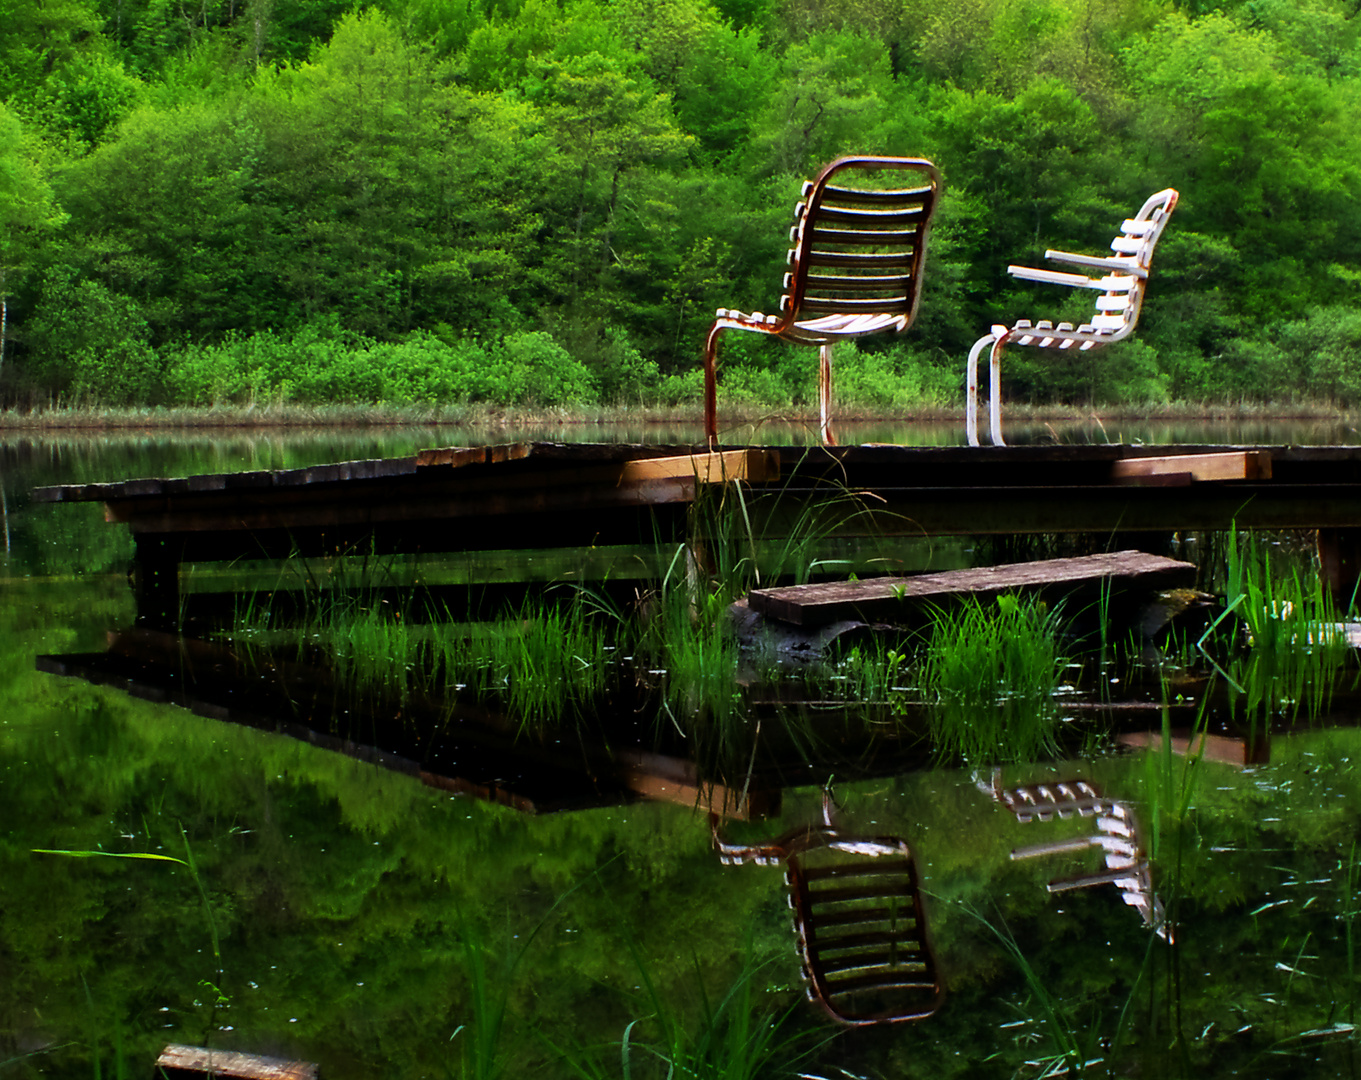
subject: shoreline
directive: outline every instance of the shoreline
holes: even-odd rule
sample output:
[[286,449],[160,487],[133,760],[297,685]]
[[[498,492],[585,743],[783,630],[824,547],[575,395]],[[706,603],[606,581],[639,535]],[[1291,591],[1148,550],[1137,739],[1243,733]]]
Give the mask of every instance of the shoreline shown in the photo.
[[[474,428],[701,425],[701,406],[641,408],[627,405],[573,409],[520,409],[467,405],[416,408],[375,405],[292,406],[294,405],[154,409],[62,407],[0,410],[0,433],[79,431],[345,429],[405,427]],[[1114,406],[1100,408],[1015,405],[1007,408],[1008,423],[1206,422],[1347,422],[1358,415],[1330,405],[1181,404],[1152,407]],[[838,409],[833,420],[841,424],[876,423],[963,424],[963,409],[932,407],[916,410]],[[735,405],[720,412],[725,425],[779,424],[816,427],[816,412],[805,410],[783,412],[756,405]]]

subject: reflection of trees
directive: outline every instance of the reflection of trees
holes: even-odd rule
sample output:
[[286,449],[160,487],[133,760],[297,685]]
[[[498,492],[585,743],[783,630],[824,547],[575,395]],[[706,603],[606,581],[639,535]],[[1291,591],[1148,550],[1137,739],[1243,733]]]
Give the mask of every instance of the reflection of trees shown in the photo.
[[[552,1076],[530,1027],[596,1044],[617,1040],[636,1012],[637,967],[624,942],[627,930],[662,993],[682,1011],[697,1009],[696,966],[708,987],[728,985],[752,927],[757,951],[781,956],[768,978],[782,1002],[799,992],[778,875],[724,875],[710,855],[706,827],[685,808],[651,805],[534,818],[433,792],[404,778],[295,742],[206,720],[31,670],[31,655],[113,613],[94,611],[90,590],[49,593],[39,615],[31,596],[13,593],[0,636],[0,763],[0,1018],[13,1040],[109,1039],[120,1027],[130,1056],[158,1050],[172,1021],[176,1037],[209,1038],[198,982],[212,975],[208,932],[195,886],[180,868],[99,860],[39,860],[31,847],[177,852],[179,824],[185,825],[222,935],[231,1031],[214,1035],[221,1046],[327,1046],[327,1075],[439,1072],[448,1059],[447,1036],[466,1018],[468,987],[454,908],[473,920],[492,952],[534,928],[567,891],[510,984],[506,1035],[516,1067]],[[1175,758],[1171,779],[1192,793],[1180,818],[1160,791],[1165,766],[1155,750],[1083,765],[1095,784],[1138,807],[1166,903],[1177,906],[1178,945],[1166,948],[1103,889],[1052,897],[1044,888],[1056,867],[1009,859],[1036,836],[953,771],[923,773],[841,787],[848,816],[913,836],[949,998],[928,1026],[880,1041],[838,1040],[828,1058],[859,1074],[962,1076],[982,1048],[1000,1054],[999,1074],[1043,1054],[1050,1038],[1029,983],[970,909],[1006,928],[1080,1042],[1121,1034],[1108,1060],[1159,1076],[1177,1038],[1193,1064],[1235,1063],[1251,1076],[1256,1055],[1283,1048],[1298,1075],[1333,1075],[1333,1035],[1276,1045],[1349,1016],[1347,941],[1353,918],[1351,843],[1361,811],[1357,732],[1331,729],[1276,739],[1271,766],[1250,770]],[[816,813],[812,791],[790,793],[788,815]],[[1052,823],[1058,837],[1091,833],[1091,820]]]

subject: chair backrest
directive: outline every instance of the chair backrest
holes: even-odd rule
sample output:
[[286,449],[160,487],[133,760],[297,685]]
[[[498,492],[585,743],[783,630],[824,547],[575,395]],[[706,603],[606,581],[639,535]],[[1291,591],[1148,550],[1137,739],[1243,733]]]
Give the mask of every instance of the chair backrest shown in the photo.
[[[943,988],[927,933],[915,866],[906,844],[893,838],[844,838],[788,856],[786,874],[809,996],[837,1021],[854,1027],[925,1019],[936,1012],[943,1001]],[[877,846],[883,851],[869,854]]]
[[806,826],[754,845],[733,845],[724,840],[716,814],[710,817],[714,843],[724,864],[786,862],[786,881],[809,997],[841,1024],[863,1026],[925,1019],[938,1010],[945,995],[927,932],[915,866],[907,842],[895,836],[855,836],[829,824]]
[[[1134,329],[1142,303],[1153,253],[1178,199],[1178,191],[1167,189],[1150,197],[1133,219],[1126,219],[1110,246],[1114,254],[1105,260],[1112,270],[1108,286],[1096,300],[1096,313],[1090,322],[1094,330],[1111,333],[1112,340],[1125,337]],[[1050,252],[1047,257],[1057,257],[1062,253]]]
[[[916,315],[927,234],[942,186],[936,167],[924,159],[848,156],[833,161],[803,187],[802,200],[796,207],[788,259],[791,269],[785,276],[779,332],[798,339],[798,324],[824,319],[833,325],[824,328],[832,337],[906,329]],[[862,320],[864,330],[845,324],[846,317]]]
[[1076,345],[1083,351],[1123,339],[1132,332],[1140,314],[1153,252],[1178,201],[1178,192],[1168,188],[1149,197],[1135,217],[1125,220],[1111,244],[1112,256],[1089,256],[1050,249],[1045,252],[1046,259],[1107,272],[1097,279],[1085,274],[1044,270],[1014,265],[1008,267],[1009,274],[1021,279],[1097,290],[1096,310],[1090,322],[1075,329],[1069,324],[1054,326],[1046,321],[1033,325],[1028,321],[1017,322],[1005,339],[1011,343],[1068,349]]

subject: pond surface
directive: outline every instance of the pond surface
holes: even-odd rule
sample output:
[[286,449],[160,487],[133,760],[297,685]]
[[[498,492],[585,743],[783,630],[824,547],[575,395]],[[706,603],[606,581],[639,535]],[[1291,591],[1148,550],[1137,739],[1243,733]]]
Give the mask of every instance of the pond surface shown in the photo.
[[[317,1061],[324,1077],[666,1076],[672,1059],[702,1075],[904,1077],[1083,1075],[1325,1077],[1354,1074],[1358,980],[1354,934],[1361,905],[1361,744],[1349,682],[1314,710],[1269,706],[1189,753],[1175,740],[1207,687],[1193,680],[1142,694],[1113,738],[1086,740],[1098,754],[977,771],[939,764],[836,784],[840,821],[859,834],[902,838],[911,846],[946,999],[930,1019],[882,1028],[838,1029],[806,1001],[780,866],[720,863],[706,813],[682,801],[586,806],[536,814],[423,781],[379,751],[358,755],[294,717],[294,738],[239,722],[257,699],[191,712],[145,682],[104,685],[38,670],[37,657],[100,654],[132,620],[128,537],[90,505],[30,506],[34,485],[278,467],[407,454],[423,447],[524,437],[688,441],[698,430],[584,428],[526,432],[401,430],[338,435],[12,439],[0,446],[4,499],[0,650],[0,1069],[13,1076],[143,1075],[169,1042]],[[1131,818],[1165,924],[1160,936],[1124,886],[1048,887],[1104,874],[1101,815],[1022,821],[1003,793],[1080,777]],[[1120,432],[1122,440],[1210,442],[1357,442],[1350,429],[1239,426],[1214,430]],[[783,789],[776,818],[724,826],[733,843],[750,843],[820,819],[821,781]],[[840,432],[848,441],[962,442],[959,430],[865,426]],[[793,442],[801,432],[764,430],[757,437]],[[1051,853],[1017,860],[1011,852],[1039,845]],[[1069,429],[1057,436],[1078,441],[1102,436]]]

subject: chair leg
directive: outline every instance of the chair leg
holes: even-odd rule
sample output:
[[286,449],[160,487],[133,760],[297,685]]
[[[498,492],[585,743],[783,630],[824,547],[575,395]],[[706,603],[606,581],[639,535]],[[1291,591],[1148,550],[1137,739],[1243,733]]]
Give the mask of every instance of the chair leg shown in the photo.
[[977,433],[977,401],[978,391],[977,376],[978,358],[984,346],[989,344],[994,340],[991,333],[975,341],[968,356],[966,368],[966,435],[969,446],[980,446]]
[[977,417],[978,411],[978,359],[984,347],[991,344],[989,374],[991,383],[989,416],[991,441],[995,445],[1005,445],[1001,435],[1000,408],[1000,355],[1008,330],[1003,326],[994,324],[989,333],[976,341],[969,353],[966,369],[966,434],[969,445],[979,446]]
[[831,415],[832,403],[832,379],[831,344],[824,344],[819,347],[819,428],[822,445],[835,446],[837,442],[832,427]]
[[[1001,400],[1000,365],[1001,355],[1005,341],[1005,336],[997,337],[990,353],[990,409],[989,413],[991,440],[994,446],[1005,446],[1001,431]],[[994,332],[1003,328],[995,327]]]
[[717,444],[716,372],[716,355],[719,335],[723,327],[716,323],[711,329],[707,338],[704,359],[704,422],[705,436],[711,449]]

